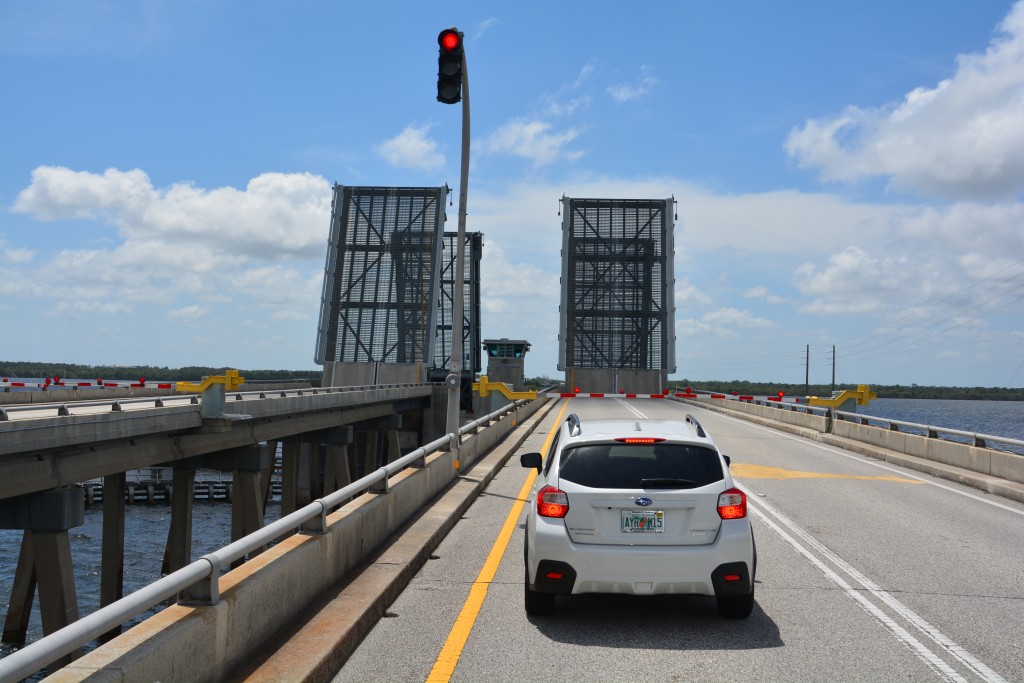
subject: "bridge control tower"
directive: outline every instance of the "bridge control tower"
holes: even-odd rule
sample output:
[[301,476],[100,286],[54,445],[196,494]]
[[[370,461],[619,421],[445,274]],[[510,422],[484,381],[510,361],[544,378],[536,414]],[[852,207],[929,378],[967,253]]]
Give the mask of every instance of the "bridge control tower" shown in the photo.
[[558,370],[564,370],[567,386],[589,392],[658,393],[667,386],[668,375],[675,372],[674,291],[673,259],[674,255],[673,218],[674,200],[588,199],[562,197],[563,239]]
[[514,340],[506,338],[483,340],[483,347],[487,357],[487,376],[490,381],[505,383],[509,385],[513,391],[522,391],[525,387],[525,355],[531,347],[530,343],[525,340]]

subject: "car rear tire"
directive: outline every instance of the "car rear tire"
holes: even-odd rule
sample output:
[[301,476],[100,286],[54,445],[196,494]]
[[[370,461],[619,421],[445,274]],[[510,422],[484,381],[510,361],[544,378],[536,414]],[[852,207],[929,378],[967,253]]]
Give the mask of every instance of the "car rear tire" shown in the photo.
[[546,616],[552,614],[555,609],[555,594],[551,593],[545,593],[532,590],[529,585],[528,574],[524,579],[524,603],[526,613],[531,616]]
[[748,617],[752,612],[754,601],[754,593],[752,589],[749,594],[737,596],[721,596],[717,597],[717,604],[720,616],[730,619],[740,619]]

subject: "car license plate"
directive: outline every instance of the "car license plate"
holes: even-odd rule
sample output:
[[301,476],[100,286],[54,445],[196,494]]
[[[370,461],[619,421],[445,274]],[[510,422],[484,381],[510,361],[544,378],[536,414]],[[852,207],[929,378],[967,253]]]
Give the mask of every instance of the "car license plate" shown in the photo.
[[643,511],[623,510],[621,526],[623,533],[664,533],[664,511]]

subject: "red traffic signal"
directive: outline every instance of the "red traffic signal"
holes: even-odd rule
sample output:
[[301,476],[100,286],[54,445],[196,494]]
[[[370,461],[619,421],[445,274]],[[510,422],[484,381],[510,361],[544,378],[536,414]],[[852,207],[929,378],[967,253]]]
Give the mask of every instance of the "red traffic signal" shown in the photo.
[[438,36],[439,51],[438,66],[437,100],[443,103],[450,104],[458,103],[461,99],[462,76],[464,55],[463,40],[463,34],[454,28],[442,30]]
[[446,29],[439,34],[438,39],[439,45],[444,52],[451,52],[461,47],[462,41],[462,37],[460,33],[453,29]]

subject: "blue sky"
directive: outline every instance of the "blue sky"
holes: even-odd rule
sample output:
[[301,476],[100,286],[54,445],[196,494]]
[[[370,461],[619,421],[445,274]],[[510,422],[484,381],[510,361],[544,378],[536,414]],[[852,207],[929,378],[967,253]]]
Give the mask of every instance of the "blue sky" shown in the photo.
[[839,383],[1024,386],[1024,1],[855,2],[417,3],[0,0],[0,360],[312,370],[333,184],[451,186],[458,198],[461,107],[436,103],[437,32],[453,24],[465,33],[473,122],[467,229],[484,233],[482,335],[531,340],[526,374],[556,377],[560,256],[559,197],[676,198],[677,378],[803,382],[809,345],[811,382],[831,381],[833,344]]

